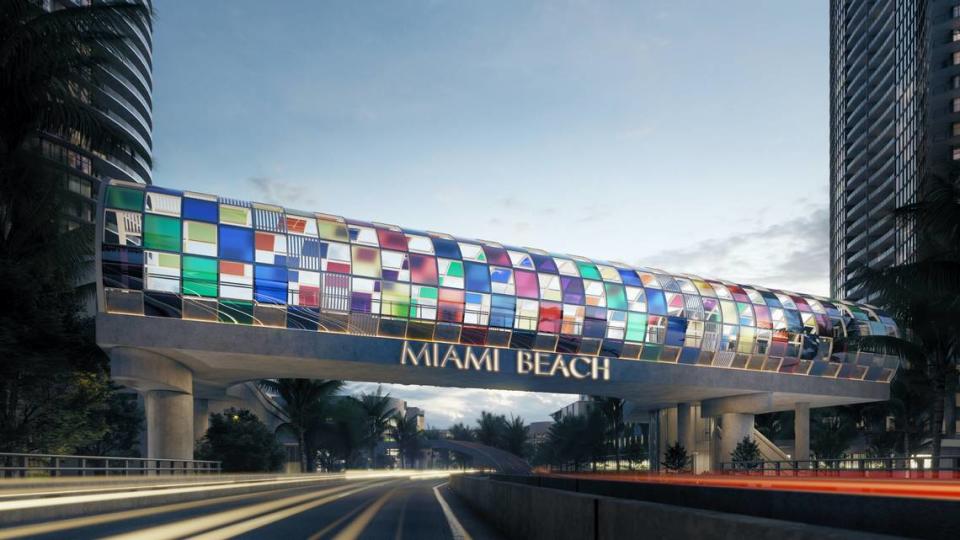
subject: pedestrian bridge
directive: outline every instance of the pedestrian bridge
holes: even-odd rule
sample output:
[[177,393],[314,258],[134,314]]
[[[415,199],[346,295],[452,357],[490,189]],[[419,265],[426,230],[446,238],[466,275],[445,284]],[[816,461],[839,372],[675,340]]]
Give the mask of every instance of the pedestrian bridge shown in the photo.
[[695,402],[703,415],[750,414],[791,409],[800,403],[815,407],[885,400],[898,359],[849,347],[848,336],[897,335],[895,322],[874,308],[802,294],[533,249],[200,194],[114,182],[104,188],[98,213],[98,342],[111,356],[113,378],[145,393],[150,456],[184,458],[193,455],[193,399],[216,399],[232,384],[270,377],[315,377],[365,381],[619,396],[630,400],[635,408],[653,411]]

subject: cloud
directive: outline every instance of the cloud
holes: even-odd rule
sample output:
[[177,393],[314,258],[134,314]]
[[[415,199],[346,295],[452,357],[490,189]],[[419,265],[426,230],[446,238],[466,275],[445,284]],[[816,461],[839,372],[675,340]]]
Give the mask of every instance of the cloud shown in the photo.
[[643,257],[643,265],[745,283],[823,295],[829,294],[829,215],[827,207],[815,206],[803,215],[764,226],[737,235],[700,241],[684,247],[664,251]]
[[[427,424],[432,427],[445,428],[457,422],[473,424],[483,410],[508,416],[515,415],[522,417],[527,423],[538,421],[550,421],[549,414],[576,400],[576,395],[525,392],[517,391],[461,388],[443,388],[413,385],[383,384],[383,392],[388,393],[393,397],[406,400],[409,406],[423,407]],[[374,383],[349,383],[344,391],[353,394],[364,392],[374,392],[378,385]]]
[[262,176],[257,176],[247,179],[254,192],[255,200],[267,203],[298,208],[310,208],[318,204],[307,189],[301,186]]

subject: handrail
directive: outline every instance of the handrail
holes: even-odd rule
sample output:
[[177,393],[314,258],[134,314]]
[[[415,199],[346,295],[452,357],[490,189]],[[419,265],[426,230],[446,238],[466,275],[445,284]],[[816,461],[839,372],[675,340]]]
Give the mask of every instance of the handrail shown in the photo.
[[219,474],[221,470],[221,461],[205,460],[126,457],[28,453],[0,453],[0,477],[52,476],[50,477],[73,476],[145,475],[162,474]]
[[[903,472],[925,476],[929,473],[949,473],[955,477],[960,471],[960,458],[952,457],[942,457],[940,466],[924,467],[924,460],[932,458],[926,457],[863,457],[828,459],[788,460],[769,461],[765,460],[728,462],[720,462],[719,467],[720,474],[740,474],[764,476],[816,476],[820,474],[838,475],[844,472],[875,473],[884,473]],[[945,461],[951,464],[944,466]]]

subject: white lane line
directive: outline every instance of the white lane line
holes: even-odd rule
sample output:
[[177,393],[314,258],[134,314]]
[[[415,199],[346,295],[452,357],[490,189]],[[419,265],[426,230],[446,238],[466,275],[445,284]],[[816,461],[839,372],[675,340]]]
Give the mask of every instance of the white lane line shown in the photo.
[[432,488],[447,520],[452,535],[455,540],[472,540],[472,538],[466,531],[448,504],[440,493],[439,488],[449,484],[449,482],[445,482]]

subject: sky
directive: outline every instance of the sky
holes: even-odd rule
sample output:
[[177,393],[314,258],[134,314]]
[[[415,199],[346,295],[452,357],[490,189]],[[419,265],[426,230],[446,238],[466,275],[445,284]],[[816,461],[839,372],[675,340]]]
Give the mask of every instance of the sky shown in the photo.
[[[826,2],[757,0],[697,1],[406,1],[384,2],[288,0],[278,3],[249,0],[197,2],[158,0],[154,36],[154,184],[429,230],[815,294],[828,294],[828,90],[828,6]],[[387,385],[384,390],[426,410],[427,423],[440,428],[457,421],[472,423],[481,410],[520,415],[528,421],[548,420],[548,414],[576,398],[568,395]],[[350,390],[367,392],[376,386],[356,383]]]

